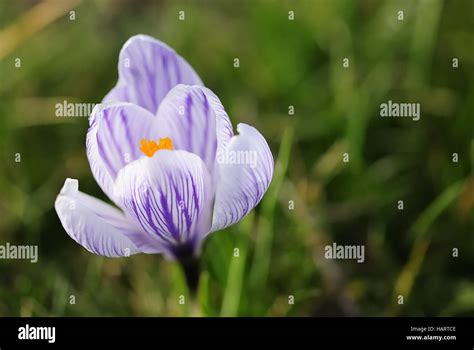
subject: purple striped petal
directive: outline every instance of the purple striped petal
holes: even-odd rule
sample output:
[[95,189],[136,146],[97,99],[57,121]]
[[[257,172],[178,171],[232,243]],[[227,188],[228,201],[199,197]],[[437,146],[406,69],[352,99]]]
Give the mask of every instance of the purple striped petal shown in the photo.
[[219,98],[209,89],[204,87],[202,89],[207,98],[210,105],[211,109],[216,117],[216,124],[217,146],[217,153],[219,153],[226,148],[228,143],[234,134],[233,133],[233,128],[230,120]]
[[87,154],[93,175],[104,192],[113,200],[113,184],[119,170],[129,163],[144,155],[140,152],[140,140],[144,138],[153,139],[169,136],[163,126],[158,130],[152,128],[152,122],[155,117],[148,111],[141,107],[128,103],[115,103],[115,104],[96,106],[91,115],[90,122],[90,126],[87,136]]
[[262,198],[270,183],[273,175],[274,163],[271,152],[265,139],[254,127],[241,123],[237,127],[239,135],[233,136],[226,149],[218,154],[219,171],[211,232],[220,230],[233,224],[240,220],[252,209],[257,205]]
[[125,43],[120,52],[118,68],[119,70],[119,79],[116,85],[105,98],[103,102],[130,102],[140,105],[155,114],[161,102],[168,92],[175,86],[180,83],[190,85],[203,85],[201,80],[191,66],[180,56],[175,51],[165,44],[151,37],[144,35],[137,35],[132,37]]
[[197,155],[202,159],[212,175],[215,163],[217,150],[228,142],[232,136],[232,127],[229,119],[222,105],[217,97],[208,89],[198,86],[192,86],[178,85],[166,96],[159,108],[156,120],[157,128],[162,125],[168,130],[172,130],[172,138],[175,149],[188,151]]
[[149,239],[140,229],[129,222],[121,212],[113,207],[95,198],[83,193],[78,190],[78,181],[74,179],[67,179],[62,189],[55,202],[55,209],[64,228],[70,237],[89,251],[95,254],[110,257],[120,257],[127,256],[141,252],[156,253],[163,251],[158,241]]
[[158,238],[172,252],[182,246],[192,245],[194,249],[199,249],[201,238],[208,233],[211,226],[211,213],[212,193],[210,189],[211,179],[205,165],[199,157],[185,151],[158,150],[153,157],[144,157],[122,169],[119,173],[115,186],[115,196],[120,199],[121,204],[143,229],[151,235]]

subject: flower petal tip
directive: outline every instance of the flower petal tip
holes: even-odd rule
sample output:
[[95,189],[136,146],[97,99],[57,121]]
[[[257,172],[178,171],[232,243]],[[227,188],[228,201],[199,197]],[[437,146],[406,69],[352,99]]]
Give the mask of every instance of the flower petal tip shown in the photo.
[[73,194],[78,192],[79,187],[79,183],[77,179],[69,178],[68,177],[65,181],[63,186],[60,192],[60,195],[73,195]]

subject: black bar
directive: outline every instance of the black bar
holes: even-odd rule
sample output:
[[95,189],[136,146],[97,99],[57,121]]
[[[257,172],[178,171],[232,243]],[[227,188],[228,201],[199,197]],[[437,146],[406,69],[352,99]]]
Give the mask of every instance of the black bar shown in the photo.
[[[299,318],[131,318],[115,318],[111,317],[87,318],[45,318],[0,318],[0,350],[23,348],[64,348],[69,345],[89,345],[99,342],[104,342],[111,345],[117,344],[144,342],[158,343],[163,336],[172,336],[176,337],[217,336],[312,336],[333,344],[374,345],[384,346],[399,345],[405,348],[439,348],[454,349],[461,348],[474,349],[474,318]],[[55,336],[54,343],[50,343],[46,340],[19,339],[20,327],[31,332],[31,327],[55,327]],[[428,339],[407,339],[407,336],[448,336],[457,338],[440,340]],[[33,336],[38,333],[33,331]]]

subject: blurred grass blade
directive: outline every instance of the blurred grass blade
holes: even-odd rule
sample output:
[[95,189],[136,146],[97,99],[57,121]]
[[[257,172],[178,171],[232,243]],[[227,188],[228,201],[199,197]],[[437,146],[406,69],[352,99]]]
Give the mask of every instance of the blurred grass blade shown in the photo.
[[394,290],[389,309],[389,314],[396,315],[402,309],[400,305],[396,304],[397,296],[402,295],[406,302],[410,295],[415,281],[420,271],[429,246],[431,242],[432,236],[429,230],[431,226],[442,212],[448,208],[458,197],[462,190],[464,182],[460,181],[453,184],[449,187],[426,209],[422,213],[410,229],[410,234],[416,238],[416,240],[412,248],[408,261],[403,268],[395,284]]
[[240,237],[237,248],[239,249],[239,256],[232,256],[227,275],[227,281],[221,309],[221,316],[230,317],[238,316],[238,312],[240,303],[246,261],[248,246],[248,238],[252,232],[254,217],[254,212],[251,212],[239,225],[239,229],[244,236]]
[[418,88],[424,84],[430,76],[429,71],[433,57],[432,53],[436,43],[441,11],[442,13],[443,4],[441,0],[420,0],[417,3],[415,20],[411,44],[411,55],[409,63],[409,73],[407,77],[410,87]]
[[293,127],[288,127],[284,131],[278,154],[278,158],[275,164],[275,170],[272,182],[266,194],[263,199],[261,206],[261,215],[259,219],[257,237],[254,256],[249,278],[251,289],[257,291],[265,286],[269,269],[271,257],[271,250],[273,238],[273,221],[275,209],[278,201],[278,196],[283,184],[284,178],[288,168],[293,138]]
[[474,137],[471,141],[470,148],[470,155],[471,173],[474,177]]
[[16,49],[20,45],[35,34],[78,5],[81,0],[70,0],[66,1],[60,0],[45,0],[32,8],[26,13],[16,22],[5,29],[0,31],[0,58],[5,57]]
[[68,302],[69,298],[68,297],[68,292],[69,288],[67,282],[62,275],[58,275],[55,280],[52,289],[52,294],[53,294],[51,310],[52,315],[57,316],[64,316]]
[[449,187],[433,202],[431,204],[419,217],[413,225],[410,230],[410,234],[412,238],[417,239],[421,239],[426,237],[430,233],[429,228],[440,214],[448,207],[452,204],[454,200],[458,197],[462,190],[464,183],[462,180],[453,184]]
[[213,316],[212,314],[210,290],[210,277],[208,271],[202,271],[200,278],[197,295],[198,304],[199,304],[202,316]]
[[[183,272],[180,265],[177,263],[172,263],[170,267],[171,270],[170,275],[171,280],[170,284],[171,288],[171,303],[175,302],[178,306],[177,309],[179,313],[179,316],[189,316],[192,309],[192,305],[193,301],[186,284],[186,280]],[[184,302],[182,305],[180,302],[184,296]]]

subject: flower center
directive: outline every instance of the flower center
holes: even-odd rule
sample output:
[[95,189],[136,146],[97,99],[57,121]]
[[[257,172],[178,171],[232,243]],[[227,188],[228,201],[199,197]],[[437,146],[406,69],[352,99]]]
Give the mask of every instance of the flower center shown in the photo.
[[163,149],[172,150],[173,148],[173,143],[171,139],[167,137],[163,138],[160,138],[158,143],[157,144],[154,140],[144,139],[146,138],[141,139],[140,144],[140,149],[143,153],[149,157],[152,157],[157,150]]

